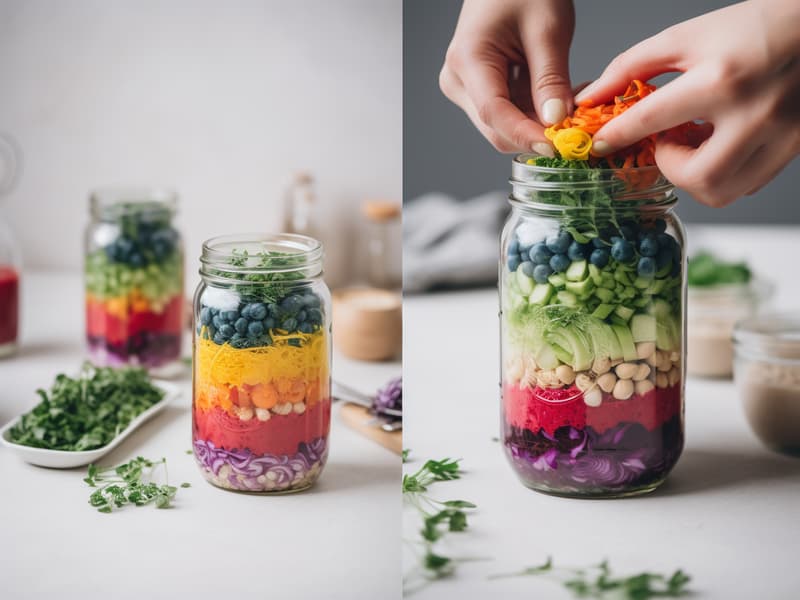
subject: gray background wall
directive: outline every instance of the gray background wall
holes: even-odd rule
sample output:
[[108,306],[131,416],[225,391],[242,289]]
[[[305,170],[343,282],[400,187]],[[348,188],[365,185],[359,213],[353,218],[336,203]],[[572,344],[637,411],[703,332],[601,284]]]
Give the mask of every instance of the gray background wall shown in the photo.
[[[496,152],[473,127],[461,110],[448,102],[438,90],[438,74],[461,7],[461,0],[405,0],[403,11],[404,42],[403,83],[404,116],[403,180],[404,197],[409,200],[429,191],[440,191],[465,199],[493,189],[505,189],[510,170],[510,157]],[[571,80],[576,83],[595,78],[615,55],[637,42],[675,23],[730,4],[719,0],[683,0],[667,2],[645,2],[633,0],[578,0],[576,4],[577,25],[571,53]],[[800,223],[800,204],[796,196],[796,183],[800,177],[800,160],[796,160],[769,185],[753,196],[740,199],[732,206],[722,210],[708,208],[690,200],[683,193],[679,213],[686,222]],[[734,36],[747,32],[732,32]]]

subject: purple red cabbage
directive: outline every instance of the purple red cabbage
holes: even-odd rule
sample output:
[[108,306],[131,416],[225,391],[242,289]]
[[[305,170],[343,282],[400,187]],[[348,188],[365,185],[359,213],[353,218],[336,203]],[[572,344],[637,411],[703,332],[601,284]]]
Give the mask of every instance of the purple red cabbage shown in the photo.
[[537,433],[506,424],[504,433],[506,453],[515,471],[525,485],[538,490],[570,495],[605,495],[617,493],[628,493],[654,486],[661,482],[676,463],[683,447],[683,429],[680,417],[676,416],[651,432],[639,423],[622,423],[600,434],[590,427],[579,429],[570,426],[560,427],[553,436],[542,429]]
[[373,407],[376,412],[381,412],[387,409],[402,411],[402,378],[398,377],[389,381],[386,386],[378,390],[374,400]]
[[180,355],[181,335],[143,331],[136,334],[121,342],[112,342],[101,336],[87,336],[89,352],[92,360],[95,364],[111,366],[122,366],[133,364],[148,368],[153,368],[162,366],[178,359]]
[[194,455],[199,465],[211,482],[224,487],[244,491],[282,491],[307,487],[315,480],[327,458],[327,444],[325,438],[321,437],[307,443],[299,444],[297,453],[290,455],[257,455],[248,449],[226,450],[215,446],[212,442],[198,439],[194,441]]

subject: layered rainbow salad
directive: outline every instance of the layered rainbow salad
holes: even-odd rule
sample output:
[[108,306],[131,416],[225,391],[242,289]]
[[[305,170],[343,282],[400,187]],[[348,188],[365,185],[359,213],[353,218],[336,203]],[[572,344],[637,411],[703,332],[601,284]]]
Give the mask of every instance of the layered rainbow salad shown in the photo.
[[263,288],[257,285],[243,294],[230,289],[206,287],[198,297],[194,365],[193,439],[194,455],[203,474],[210,483],[223,488],[249,492],[286,492],[302,490],[312,485],[323,468],[328,452],[327,442],[330,425],[330,386],[329,337],[325,327],[324,304],[320,296],[310,289],[265,284]]
[[121,215],[118,224],[103,223],[94,231],[93,250],[87,255],[85,267],[87,343],[91,360],[96,364],[110,366],[137,365],[149,368],[162,367],[179,359],[183,326],[183,261],[178,232],[171,226],[169,212],[146,206],[132,207]]
[[543,232],[539,224],[522,219],[510,233],[501,270],[503,337],[502,421],[504,446],[513,467],[524,484],[538,490],[567,495],[612,496],[646,491],[660,484],[677,460],[683,445],[681,247],[663,219],[641,217],[585,235],[570,225]]

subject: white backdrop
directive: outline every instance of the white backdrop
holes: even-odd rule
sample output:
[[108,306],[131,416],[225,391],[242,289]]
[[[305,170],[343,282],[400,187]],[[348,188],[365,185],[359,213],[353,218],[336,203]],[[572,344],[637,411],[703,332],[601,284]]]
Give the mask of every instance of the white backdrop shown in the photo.
[[282,193],[291,172],[307,167],[316,177],[328,256],[329,284],[339,284],[356,275],[359,259],[353,234],[360,222],[358,207],[366,197],[401,198],[401,2],[397,0],[210,1],[0,0],[0,130],[12,134],[24,151],[24,172],[16,190],[0,201],[0,209],[21,241],[26,267],[80,268],[89,189],[106,184],[164,184],[177,188],[182,199],[178,223],[186,238],[189,281],[193,284],[201,241],[211,236],[239,231],[276,230],[281,226]]

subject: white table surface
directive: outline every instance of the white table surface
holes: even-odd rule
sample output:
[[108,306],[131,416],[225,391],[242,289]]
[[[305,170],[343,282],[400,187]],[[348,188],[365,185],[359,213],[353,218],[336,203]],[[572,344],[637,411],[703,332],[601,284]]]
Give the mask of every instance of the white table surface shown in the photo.
[[[417,460],[404,466],[406,471],[416,470],[426,458],[460,457],[466,473],[461,480],[434,484],[429,491],[434,498],[470,500],[479,506],[469,517],[468,532],[449,534],[442,552],[452,557],[481,560],[460,563],[451,578],[432,582],[411,596],[416,599],[531,598],[571,598],[561,585],[533,577],[489,580],[487,575],[517,571],[543,562],[551,554],[557,565],[578,567],[597,564],[606,557],[615,573],[632,574],[645,570],[667,573],[681,567],[693,577],[691,587],[699,598],[780,600],[800,598],[800,460],[781,456],[762,448],[747,426],[733,382],[688,379],[686,391],[686,448],[666,484],[648,496],[622,500],[572,500],[542,495],[521,486],[507,463],[499,441],[499,334],[497,293],[492,290],[405,297],[404,304],[404,444]],[[745,256],[761,275],[779,283],[774,307],[800,310],[800,228],[701,227],[689,230],[689,251],[707,246],[731,257]],[[404,508],[404,535],[407,540],[418,539],[419,522],[413,509]],[[404,550],[404,574],[413,578],[415,561],[409,543]]]
[[[400,597],[399,494],[400,458],[342,425],[337,417],[338,407],[334,406],[329,460],[318,483],[306,493],[273,497],[239,494],[217,489],[204,481],[187,450],[191,447],[189,376],[178,381],[183,397],[138,430],[100,462],[115,465],[137,456],[167,458],[170,483],[191,482],[189,489],[179,489],[173,510],[129,507],[109,515],[98,513],[86,503],[92,490],[82,481],[86,468],[59,471],[25,465],[13,452],[0,446],[0,599],[170,598],[389,599]],[[83,294],[79,274],[23,273],[22,346],[15,358],[0,360],[0,423],[4,423],[36,404],[35,388],[49,386],[57,372],[75,372],[83,359]],[[333,367],[333,377],[369,393],[400,373],[400,363],[359,363],[336,355]]]

